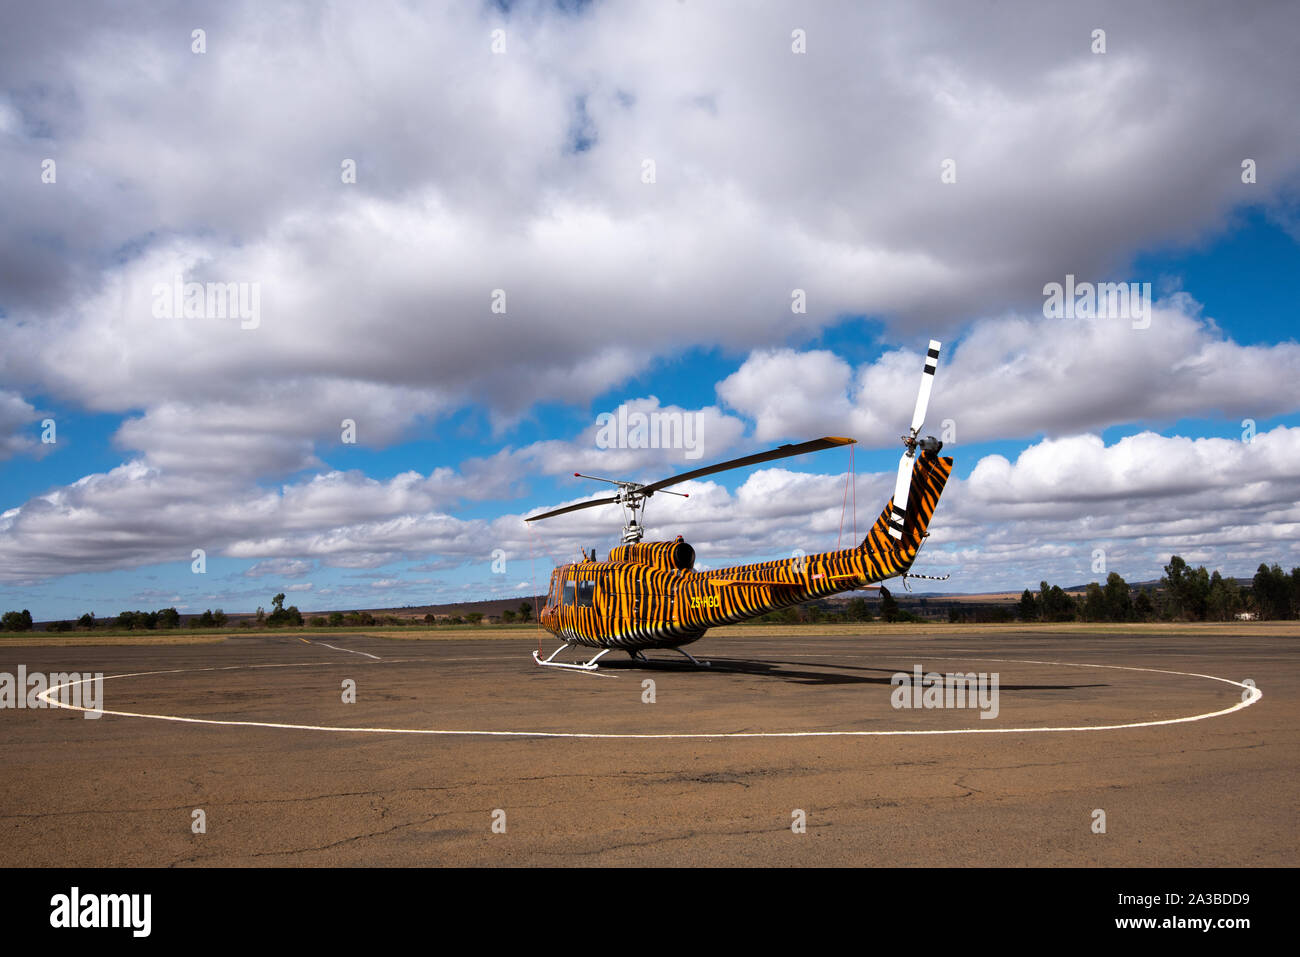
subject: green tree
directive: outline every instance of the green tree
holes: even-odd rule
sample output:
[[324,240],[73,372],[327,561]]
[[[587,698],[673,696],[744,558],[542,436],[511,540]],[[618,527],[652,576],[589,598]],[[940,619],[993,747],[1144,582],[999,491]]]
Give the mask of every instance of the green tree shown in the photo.
[[1019,615],[1022,621],[1035,621],[1039,619],[1040,615],[1040,605],[1038,601],[1030,590],[1027,588],[1023,591],[1018,608]]
[[1185,593],[1184,605],[1187,616],[1193,620],[1204,620],[1207,615],[1207,605],[1210,589],[1211,580],[1209,574],[1204,566],[1199,566],[1195,571],[1187,574],[1184,581]]
[[78,621],[78,626],[91,630],[95,629],[95,618],[94,614],[89,612],[82,615]]
[[21,611],[8,611],[0,619],[0,629],[7,631],[28,631],[32,629],[33,623],[30,612],[25,609]]
[[1094,581],[1087,585],[1081,613],[1084,621],[1101,621],[1107,618],[1107,610],[1105,596],[1100,584]]
[[849,621],[858,622],[872,621],[870,607],[866,599],[860,596],[850,599],[846,606],[846,616]]
[[1134,614],[1140,621],[1150,621],[1156,616],[1156,609],[1148,589],[1140,589],[1134,601]]
[[267,624],[272,626],[287,625],[303,625],[303,618],[296,606],[284,607],[285,593],[279,593],[272,598],[273,610],[265,619]]
[[880,604],[881,620],[887,622],[893,622],[899,619],[899,608],[897,602],[887,588],[882,586],[880,590],[881,594]]
[[477,625],[481,623],[483,618],[483,613],[479,612],[470,612],[465,615],[465,618],[470,624]]
[[1108,573],[1106,584],[1103,589],[1105,608],[1105,617],[1112,621],[1127,621],[1133,617],[1133,606],[1129,586],[1121,576],[1115,572]]
[[[1054,585],[1047,588],[1043,603],[1043,620],[1054,622],[1073,620],[1076,616],[1075,603],[1058,585]],[[1046,587],[1046,581],[1042,584]]]
[[531,603],[527,601],[522,601],[518,610],[518,614],[521,621],[527,622],[532,619],[533,607]]
[[1222,578],[1217,568],[1211,576],[1206,604],[1206,618],[1215,621],[1231,620],[1240,609],[1240,590],[1232,583]]
[[1182,618],[1187,612],[1186,605],[1188,594],[1187,582],[1188,568],[1186,563],[1180,556],[1172,555],[1169,565],[1164,566],[1164,575],[1161,579],[1161,583],[1165,590],[1168,609],[1173,618]]
[[1294,617],[1292,598],[1293,590],[1291,581],[1277,564],[1271,566],[1261,563],[1253,580],[1253,588],[1255,599],[1261,618],[1277,620]]
[[179,626],[180,618],[178,610],[173,607],[162,609],[156,613],[156,626],[163,628],[174,628]]

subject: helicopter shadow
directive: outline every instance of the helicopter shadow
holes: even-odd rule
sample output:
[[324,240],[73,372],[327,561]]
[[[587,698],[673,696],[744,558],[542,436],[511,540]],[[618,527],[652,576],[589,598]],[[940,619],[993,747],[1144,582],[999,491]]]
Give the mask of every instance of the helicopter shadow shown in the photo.
[[[810,685],[842,685],[857,684],[890,686],[897,670],[862,666],[826,663],[817,665],[818,670],[807,670],[807,663],[775,660],[733,659],[710,658],[710,667],[698,667],[689,662],[657,659],[602,662],[600,668],[623,672],[663,672],[709,674],[738,674]],[[999,683],[999,691],[1061,691],[1108,687],[1107,683],[1073,684],[1013,684]]]

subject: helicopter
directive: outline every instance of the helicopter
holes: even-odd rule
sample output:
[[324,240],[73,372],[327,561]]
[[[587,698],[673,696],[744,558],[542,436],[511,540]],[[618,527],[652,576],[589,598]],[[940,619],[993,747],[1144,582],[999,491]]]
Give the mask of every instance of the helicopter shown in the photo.
[[[827,436],[742,457],[646,484],[573,474],[617,486],[615,495],[557,508],[525,519],[532,523],[582,509],[617,503],[624,511],[622,539],[603,562],[584,550],[582,561],[560,565],[552,571],[549,592],[537,621],[563,643],[545,660],[537,650],[532,656],[538,665],[591,671],[608,652],[621,649],[636,661],[647,662],[646,649],[672,650],[699,667],[709,665],[683,649],[714,627],[732,624],[806,601],[867,588],[894,577],[935,578],[909,573],[953,466],[952,458],[938,456],[943,444],[932,436],[920,438],[942,343],[930,339],[910,429],[904,436],[894,494],[861,543],[856,547],[707,571],[695,571],[695,549],[678,535],[673,541],[644,542],[644,509],[648,498],[660,492],[687,497],[689,493],[669,492],[667,487],[711,474],[855,443],[853,437]],[[580,664],[554,660],[561,652],[576,646],[599,649],[597,654]]]

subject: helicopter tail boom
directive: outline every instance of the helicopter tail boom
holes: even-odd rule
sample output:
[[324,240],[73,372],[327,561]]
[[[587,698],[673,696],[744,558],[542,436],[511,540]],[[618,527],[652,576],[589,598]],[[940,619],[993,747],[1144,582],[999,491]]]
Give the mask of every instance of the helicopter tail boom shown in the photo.
[[892,556],[904,572],[910,566],[927,532],[927,528],[952,469],[953,461],[951,457],[941,457],[932,451],[921,451],[914,462],[901,539],[891,537],[891,523],[895,521],[892,498],[859,547],[863,550],[878,556]]

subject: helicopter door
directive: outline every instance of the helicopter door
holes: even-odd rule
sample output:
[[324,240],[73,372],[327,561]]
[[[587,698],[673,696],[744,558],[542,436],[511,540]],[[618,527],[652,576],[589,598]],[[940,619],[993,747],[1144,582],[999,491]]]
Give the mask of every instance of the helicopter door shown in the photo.
[[564,581],[563,603],[571,607],[573,624],[579,635],[591,638],[599,637],[603,633],[597,606],[599,589],[596,576],[589,572],[579,572]]
[[661,572],[654,572],[644,577],[632,576],[630,580],[620,582],[615,607],[618,623],[624,627],[651,627],[662,624],[677,624],[678,612],[675,590],[670,576]]

